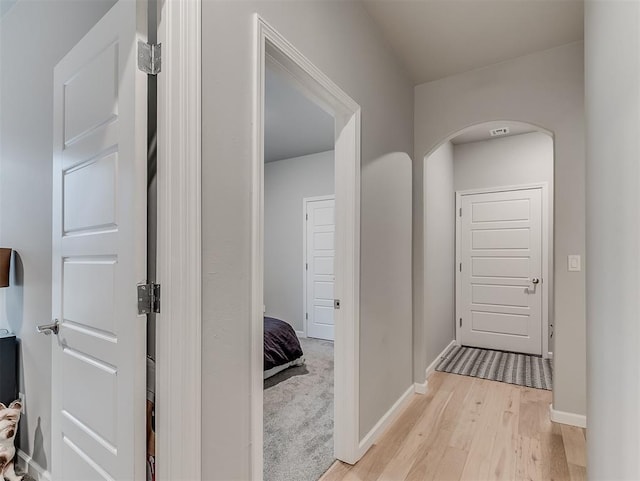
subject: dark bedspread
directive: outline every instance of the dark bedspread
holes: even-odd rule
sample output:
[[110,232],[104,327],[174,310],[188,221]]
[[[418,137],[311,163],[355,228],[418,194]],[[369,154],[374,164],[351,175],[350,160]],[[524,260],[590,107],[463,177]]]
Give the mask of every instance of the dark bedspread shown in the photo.
[[264,369],[265,371],[297,359],[303,355],[303,352],[296,334],[293,328],[287,323],[281,320],[269,317],[264,317]]

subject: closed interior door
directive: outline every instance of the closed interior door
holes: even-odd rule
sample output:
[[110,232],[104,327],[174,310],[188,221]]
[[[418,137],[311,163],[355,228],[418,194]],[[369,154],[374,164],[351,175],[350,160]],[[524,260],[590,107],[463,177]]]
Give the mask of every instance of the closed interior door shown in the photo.
[[59,334],[52,336],[52,474],[55,481],[145,480],[145,396],[146,318],[138,315],[136,285],[146,278],[146,202],[147,76],[137,69],[137,40],[146,40],[146,3],[138,5],[132,0],[120,0],[57,65],[54,72],[54,116],[52,313],[59,322]]
[[306,256],[305,260],[306,298],[305,304],[307,325],[307,337],[329,340],[334,340],[334,292],[335,274],[334,269],[335,247],[335,200],[332,198],[320,200],[306,200],[305,226]]
[[542,355],[542,201],[541,188],[460,196],[459,258],[457,267],[458,285],[458,340],[460,344],[477,347]]

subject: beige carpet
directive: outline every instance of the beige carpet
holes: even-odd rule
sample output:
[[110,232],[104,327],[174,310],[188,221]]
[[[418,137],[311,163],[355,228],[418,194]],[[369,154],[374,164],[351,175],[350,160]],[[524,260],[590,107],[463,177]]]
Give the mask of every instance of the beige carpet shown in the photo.
[[334,400],[333,379],[334,364],[333,359],[333,342],[311,339],[302,339],[301,343],[306,360],[306,365],[290,368],[266,380],[264,386],[264,481],[317,481],[333,462],[333,404]]

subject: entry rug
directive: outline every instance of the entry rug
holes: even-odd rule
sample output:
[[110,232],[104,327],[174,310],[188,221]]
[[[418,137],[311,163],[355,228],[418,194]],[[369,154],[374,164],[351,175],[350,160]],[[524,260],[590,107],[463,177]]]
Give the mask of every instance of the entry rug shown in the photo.
[[529,355],[460,346],[453,346],[444,356],[436,367],[437,371],[469,376],[539,389],[552,390],[552,366],[550,360],[535,356]]

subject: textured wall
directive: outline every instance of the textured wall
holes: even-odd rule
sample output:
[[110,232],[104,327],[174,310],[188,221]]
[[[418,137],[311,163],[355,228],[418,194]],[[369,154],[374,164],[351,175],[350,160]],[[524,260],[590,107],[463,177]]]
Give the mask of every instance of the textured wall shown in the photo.
[[[425,226],[424,241],[425,270],[424,285],[424,320],[423,335],[414,339],[416,354],[424,352],[425,360],[416,364],[416,378],[423,381],[425,374],[425,366],[429,366],[455,337],[454,321],[455,311],[455,200],[454,177],[454,147],[447,141],[429,156],[425,158],[424,185],[425,192],[424,203]],[[416,344],[420,341],[424,346]]]
[[637,360],[640,341],[640,258],[638,251],[640,244],[640,146],[638,133],[640,129],[640,62],[640,3],[634,2],[587,1],[586,6],[585,37],[587,128],[587,240],[588,390],[588,474],[590,480],[640,480],[640,465],[638,454],[640,443],[640,373]]

